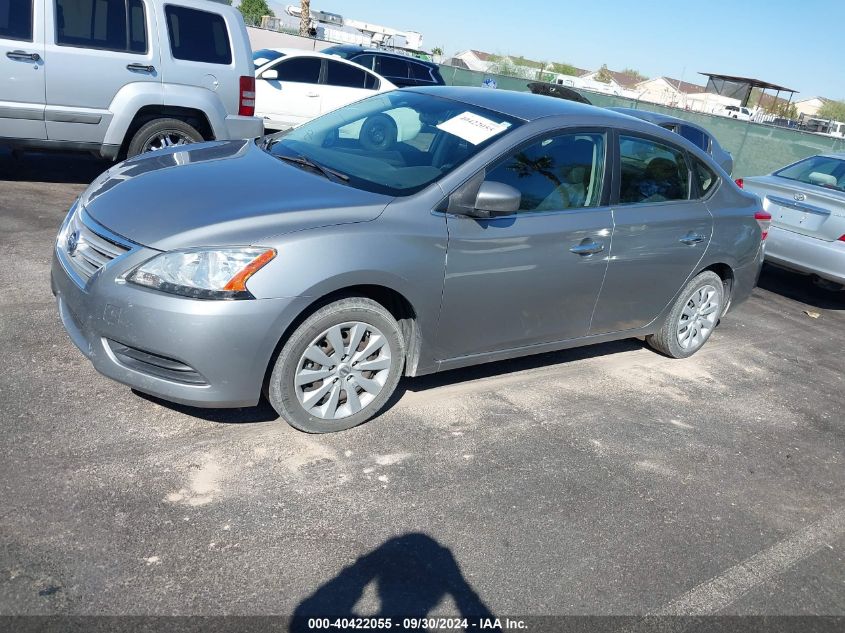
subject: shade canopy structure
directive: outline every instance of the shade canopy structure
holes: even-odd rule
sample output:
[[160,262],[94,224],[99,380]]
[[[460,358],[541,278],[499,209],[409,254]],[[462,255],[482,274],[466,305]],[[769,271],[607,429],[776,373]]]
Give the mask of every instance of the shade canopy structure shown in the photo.
[[758,105],[762,102],[763,95],[768,90],[777,91],[774,99],[776,104],[781,91],[790,93],[787,106],[791,103],[793,97],[798,91],[781,85],[754,78],[704,72],[699,72],[708,78],[706,92],[738,99],[743,107],[747,107],[753,88],[759,88],[762,92]]

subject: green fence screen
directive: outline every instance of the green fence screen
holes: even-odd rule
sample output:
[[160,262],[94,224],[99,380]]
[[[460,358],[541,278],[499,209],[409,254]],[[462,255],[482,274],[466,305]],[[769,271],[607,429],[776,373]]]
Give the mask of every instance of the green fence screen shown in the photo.
[[[628,107],[663,113],[699,124],[712,133],[722,146],[731,153],[734,159],[733,177],[742,177],[767,174],[783,166],[809,156],[821,153],[845,152],[845,139],[829,137],[775,126],[742,121],[643,102],[632,99],[581,90],[583,94],[595,105],[605,107]],[[440,66],[441,73],[447,85],[464,86],[481,86],[486,79],[494,79],[498,89],[528,91],[527,85],[531,80],[477,72],[450,66]]]

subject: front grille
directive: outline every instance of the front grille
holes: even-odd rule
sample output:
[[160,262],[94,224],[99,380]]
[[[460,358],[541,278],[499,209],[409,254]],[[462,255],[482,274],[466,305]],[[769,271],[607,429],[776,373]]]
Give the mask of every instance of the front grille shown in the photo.
[[85,221],[82,216],[83,212],[78,207],[71,217],[59,245],[74,271],[84,283],[112,260],[125,254],[131,250],[131,244],[121,244],[117,239],[104,236],[105,231],[95,232],[93,221]]
[[176,382],[193,385],[204,385],[208,383],[202,375],[190,366],[177,360],[132,347],[106,338],[107,344],[119,362],[124,366],[139,372]]

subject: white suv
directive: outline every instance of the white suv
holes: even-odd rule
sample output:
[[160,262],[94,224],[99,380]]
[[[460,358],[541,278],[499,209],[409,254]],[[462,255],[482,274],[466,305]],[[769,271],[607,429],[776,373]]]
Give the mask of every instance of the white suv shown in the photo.
[[261,120],[253,116],[255,82],[249,42],[241,13],[225,3],[204,0],[0,0],[0,143],[19,148],[45,148],[87,150],[111,159],[195,141],[257,137],[264,133]]

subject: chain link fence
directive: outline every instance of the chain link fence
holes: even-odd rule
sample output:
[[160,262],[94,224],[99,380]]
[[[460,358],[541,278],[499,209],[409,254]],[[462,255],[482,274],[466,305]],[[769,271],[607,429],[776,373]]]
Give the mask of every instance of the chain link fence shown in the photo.
[[[662,113],[699,124],[711,132],[722,146],[731,153],[734,159],[733,177],[743,177],[766,174],[788,164],[819,153],[845,152],[845,139],[837,138],[769,125],[736,120],[725,117],[669,107],[601,93],[579,90],[595,105],[603,107],[626,107]],[[450,66],[440,65],[440,71],[447,85],[481,87],[487,79],[495,81],[497,88],[527,92],[530,80],[473,71]]]

